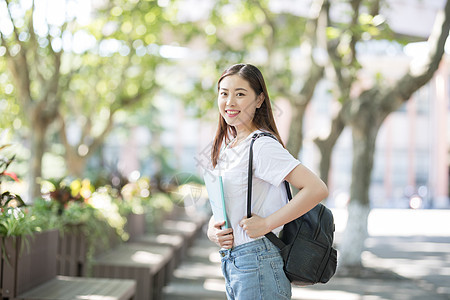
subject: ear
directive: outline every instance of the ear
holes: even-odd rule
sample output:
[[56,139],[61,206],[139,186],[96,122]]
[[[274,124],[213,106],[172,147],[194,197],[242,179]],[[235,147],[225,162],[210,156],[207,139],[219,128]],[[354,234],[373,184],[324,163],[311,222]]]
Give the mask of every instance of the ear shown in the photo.
[[262,92],[258,95],[257,100],[257,104],[256,108],[260,108],[262,105],[265,99],[265,96],[263,92]]

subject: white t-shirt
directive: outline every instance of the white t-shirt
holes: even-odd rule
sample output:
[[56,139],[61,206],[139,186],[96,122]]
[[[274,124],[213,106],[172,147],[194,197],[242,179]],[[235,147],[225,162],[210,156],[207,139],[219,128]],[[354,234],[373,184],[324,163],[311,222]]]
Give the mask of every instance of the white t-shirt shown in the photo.
[[[253,174],[252,205],[251,212],[262,217],[266,217],[284,206],[288,201],[285,187],[282,183],[284,179],[300,162],[295,158],[276,140],[271,137],[263,136],[257,139],[253,145]],[[254,240],[247,235],[243,229],[239,226],[239,222],[246,216],[247,208],[248,170],[249,148],[252,137],[254,133],[263,132],[258,130],[249,135],[246,139],[236,146],[232,148],[226,146],[221,152],[217,166],[212,170],[208,170],[216,175],[221,175],[223,180],[223,187],[227,216],[234,233],[234,247]],[[272,231],[277,234],[282,230],[281,226]],[[221,220],[221,216],[215,217],[216,220]]]

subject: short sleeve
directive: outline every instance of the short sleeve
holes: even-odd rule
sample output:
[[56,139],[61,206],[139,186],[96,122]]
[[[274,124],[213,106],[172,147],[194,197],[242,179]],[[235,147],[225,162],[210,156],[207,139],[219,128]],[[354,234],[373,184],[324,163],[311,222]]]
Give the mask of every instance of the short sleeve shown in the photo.
[[253,149],[253,154],[254,176],[263,180],[277,187],[281,184],[284,179],[296,166],[300,164],[300,161],[295,158],[276,140],[270,137],[261,137],[254,142]]

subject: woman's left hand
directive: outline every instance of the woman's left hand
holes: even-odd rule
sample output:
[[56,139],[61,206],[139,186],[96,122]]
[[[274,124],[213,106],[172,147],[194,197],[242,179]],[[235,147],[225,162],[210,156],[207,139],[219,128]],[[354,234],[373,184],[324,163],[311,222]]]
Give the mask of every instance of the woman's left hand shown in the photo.
[[268,227],[265,221],[265,218],[263,218],[257,215],[253,214],[251,218],[246,218],[242,219],[239,223],[240,227],[242,227],[246,233],[250,238],[257,238],[263,236],[267,233],[271,231]]

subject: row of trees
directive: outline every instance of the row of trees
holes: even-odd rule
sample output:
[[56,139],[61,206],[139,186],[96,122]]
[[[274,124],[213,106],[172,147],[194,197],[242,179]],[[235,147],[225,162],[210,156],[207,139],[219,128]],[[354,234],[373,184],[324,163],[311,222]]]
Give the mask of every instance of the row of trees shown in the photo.
[[[114,118],[117,113],[129,109],[136,109],[143,106],[149,107],[149,101],[159,88],[156,78],[156,73],[163,58],[158,55],[146,54],[146,46],[153,43],[162,44],[163,31],[173,25],[169,22],[159,21],[168,18],[163,8],[148,1],[140,2],[106,3],[102,6],[95,7],[91,23],[84,25],[73,11],[80,4],[75,1],[64,1],[65,6],[51,11],[46,1],[2,1],[3,14],[8,17],[8,21],[0,33],[3,56],[1,68],[9,70],[6,81],[14,86],[13,92],[2,91],[10,107],[20,106],[16,116],[12,116],[3,126],[7,127],[18,117],[24,125],[19,129],[27,128],[26,139],[31,150],[30,165],[28,171],[29,199],[33,199],[39,192],[38,178],[42,176],[42,159],[51,138],[49,131],[58,133],[60,142],[64,147],[64,155],[69,175],[82,176],[87,161],[102,144],[114,125]],[[76,137],[67,135],[69,128],[78,133]],[[52,14],[61,14],[62,18],[51,18]]]
[[[347,0],[349,17],[347,22],[338,22],[329,17],[335,2],[327,0],[312,0],[306,17],[287,11],[273,11],[270,1],[211,1],[200,17],[191,12],[196,1],[108,1],[93,5],[90,22],[82,23],[82,16],[75,14],[76,0],[67,0],[59,18],[51,18],[40,1],[24,1],[0,0],[1,12],[9,19],[0,30],[0,71],[9,71],[0,76],[2,87],[0,99],[9,107],[9,115],[0,121],[2,127],[28,128],[23,138],[28,141],[32,155],[29,168],[30,196],[38,195],[37,178],[41,177],[43,155],[51,138],[58,132],[58,141],[63,146],[68,173],[79,176],[83,173],[87,160],[103,143],[115,124],[114,117],[120,112],[148,111],[147,121],[155,131],[155,107],[152,102],[156,95],[165,89],[168,79],[160,76],[169,70],[182,71],[174,66],[177,61],[164,56],[163,45],[183,46],[198,49],[206,53],[208,60],[197,68],[199,72],[189,78],[190,91],[182,96],[182,100],[196,108],[199,115],[211,108],[215,96],[213,84],[223,67],[241,61],[255,61],[263,70],[273,98],[282,97],[290,100],[293,115],[287,146],[291,153],[300,153],[303,137],[302,123],[306,108],[313,97],[316,84],[325,77],[334,83],[333,96],[341,108],[331,123],[329,136],[314,140],[321,154],[320,175],[327,182],[333,147],[345,127],[351,127],[353,139],[353,162],[348,224],[341,245],[340,265],[359,271],[361,264],[361,255],[367,232],[367,220],[370,209],[369,189],[377,133],[385,118],[409,99],[411,95],[431,79],[443,55],[450,24],[450,4],[447,3],[437,18],[434,30],[429,40],[429,58],[418,72],[407,71],[395,84],[376,79],[371,87],[356,95],[351,93],[358,81],[358,75],[361,65],[358,61],[357,44],[363,40],[376,39],[387,39],[405,43],[415,39],[398,35],[390,29],[380,11],[385,3],[380,0]],[[79,127],[77,140],[67,134]],[[17,126],[17,118],[24,126]]]

